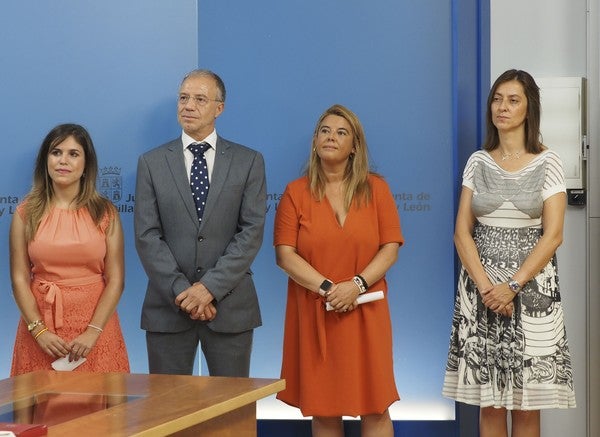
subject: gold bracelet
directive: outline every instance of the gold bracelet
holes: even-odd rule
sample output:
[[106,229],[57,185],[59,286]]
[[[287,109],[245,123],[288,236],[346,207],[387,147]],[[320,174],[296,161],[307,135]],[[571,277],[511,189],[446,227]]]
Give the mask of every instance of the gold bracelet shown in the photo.
[[45,327],[41,330],[36,334],[35,333],[34,340],[37,340],[38,337],[45,332],[49,330],[47,329],[49,328]]

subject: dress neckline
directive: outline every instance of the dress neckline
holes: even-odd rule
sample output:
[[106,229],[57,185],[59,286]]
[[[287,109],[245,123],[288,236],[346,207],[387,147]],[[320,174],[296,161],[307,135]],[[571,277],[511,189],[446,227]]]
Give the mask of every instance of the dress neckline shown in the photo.
[[82,208],[64,208],[53,205],[50,209],[50,211],[55,211],[63,213],[75,213],[81,209]]
[[542,156],[549,152],[549,148],[547,148],[536,155],[522,167],[516,170],[512,171],[507,170],[502,167],[493,157],[487,150],[482,150],[489,159],[494,165],[496,167],[503,172],[507,174],[514,175],[518,174],[525,170],[533,164],[537,162]]

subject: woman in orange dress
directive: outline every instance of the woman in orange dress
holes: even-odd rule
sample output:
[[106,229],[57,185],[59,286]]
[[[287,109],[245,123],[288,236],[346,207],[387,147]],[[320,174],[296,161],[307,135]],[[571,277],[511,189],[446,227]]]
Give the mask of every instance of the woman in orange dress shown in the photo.
[[38,153],[34,173],[33,187],[13,217],[10,232],[10,259],[13,294],[22,316],[17,329],[11,372],[11,376],[38,370],[51,370],[52,361],[64,357],[70,362],[86,359],[76,370],[98,372],[129,371],[128,357],[116,310],[124,285],[124,257],[122,228],[116,208],[96,191],[97,159],[91,138],[83,127],[73,124],[63,124],[52,129],[45,138]]
[[403,241],[397,209],[389,187],[381,177],[369,171],[367,147],[363,129],[356,115],[342,105],[334,105],[321,116],[314,132],[310,157],[306,175],[288,184],[277,209],[274,234],[277,264],[289,275],[282,370],[281,375],[286,381],[286,389],[278,394],[279,399],[300,409],[304,416],[313,416],[312,425],[313,435],[343,435],[342,415],[361,416],[362,435],[393,436],[393,427],[388,408],[399,397],[394,381],[391,319],[386,298],[358,305],[359,296],[372,291],[382,291],[387,298],[386,271],[396,262],[399,247]]

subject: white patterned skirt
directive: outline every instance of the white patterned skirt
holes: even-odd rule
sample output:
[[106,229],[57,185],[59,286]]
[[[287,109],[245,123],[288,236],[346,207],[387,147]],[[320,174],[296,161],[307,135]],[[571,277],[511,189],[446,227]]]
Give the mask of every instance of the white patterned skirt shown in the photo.
[[[560,294],[555,256],[535,278],[526,283],[513,301],[514,309],[512,317],[505,317],[494,313],[483,305],[480,294],[464,268],[460,272],[453,316],[449,350],[442,395],[460,402],[487,407],[491,406],[519,410],[534,410],[552,408],[571,408],[576,407],[571,360],[567,340]],[[474,238],[483,265],[492,283],[502,283],[511,278],[531,251],[541,236],[541,230],[534,228],[505,228],[476,224],[474,232]]]

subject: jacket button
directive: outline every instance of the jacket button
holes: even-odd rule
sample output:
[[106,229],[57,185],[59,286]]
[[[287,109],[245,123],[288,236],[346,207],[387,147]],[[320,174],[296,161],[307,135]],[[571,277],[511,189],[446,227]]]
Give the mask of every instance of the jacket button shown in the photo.
[[197,267],[199,268],[196,268],[196,272],[199,273],[201,272],[201,268]]
[[196,239],[200,242],[202,242],[204,239],[204,237],[202,236],[200,236]]

